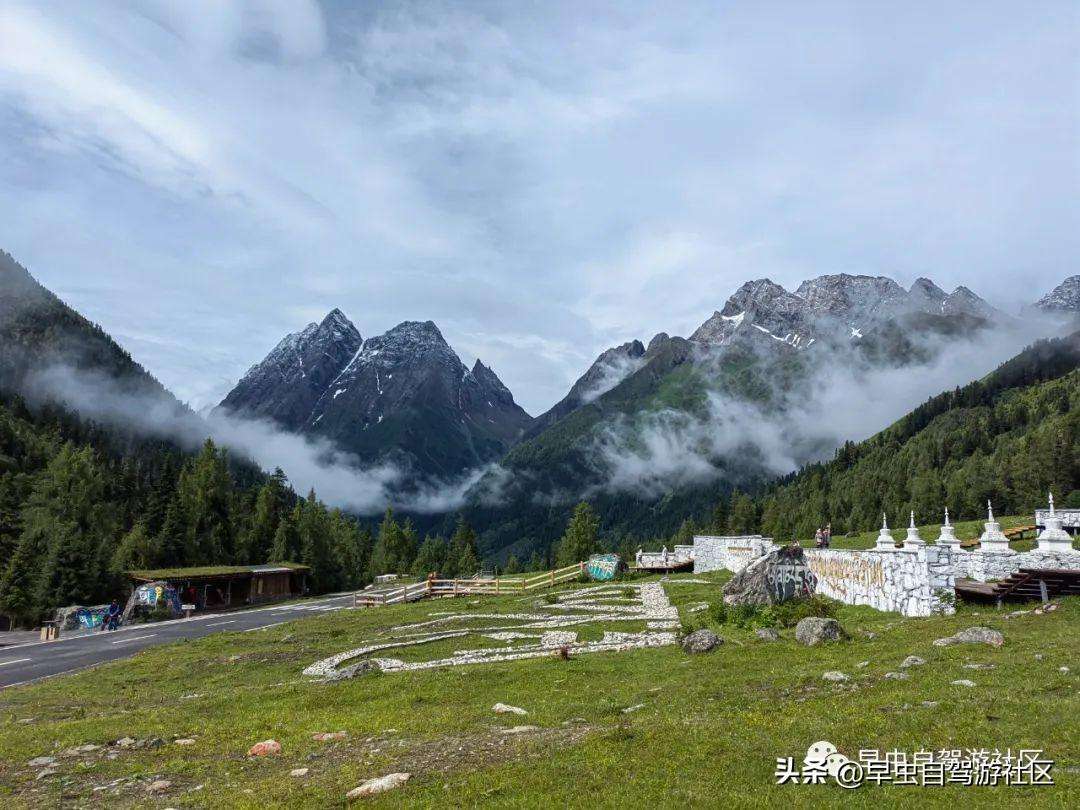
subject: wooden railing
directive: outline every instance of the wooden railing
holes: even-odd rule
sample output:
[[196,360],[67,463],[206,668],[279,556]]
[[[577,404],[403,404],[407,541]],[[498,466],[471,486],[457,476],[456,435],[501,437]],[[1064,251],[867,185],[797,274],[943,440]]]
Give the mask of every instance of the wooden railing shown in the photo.
[[558,569],[529,576],[506,578],[441,579],[431,578],[386,591],[355,593],[354,606],[368,606],[394,604],[428,598],[442,598],[472,595],[500,595],[527,592],[538,588],[551,587],[577,578],[583,573],[586,563],[580,562]]

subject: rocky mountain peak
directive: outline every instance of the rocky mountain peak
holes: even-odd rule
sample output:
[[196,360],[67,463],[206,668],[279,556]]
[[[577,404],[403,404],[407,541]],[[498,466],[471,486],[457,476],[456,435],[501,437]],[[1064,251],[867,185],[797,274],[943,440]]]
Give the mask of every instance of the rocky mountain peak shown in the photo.
[[720,316],[730,317],[751,309],[759,309],[786,312],[794,312],[802,306],[803,302],[784,288],[767,278],[745,282],[729,299],[722,311],[715,313],[713,317]]
[[287,337],[264,361],[253,368],[220,406],[239,415],[268,417],[294,432],[318,435],[365,462],[392,457],[420,475],[449,476],[500,457],[531,421],[493,371],[478,360],[469,372],[432,321],[404,321],[383,334],[365,339],[340,310],[333,310],[321,321]]
[[359,334],[359,332],[355,326],[340,309],[334,308],[327,314],[319,325],[319,330],[343,335],[352,333]]
[[942,302],[941,312],[948,315],[963,314],[984,318],[993,318],[1001,314],[997,310],[968,288],[960,285]]
[[843,273],[822,276],[802,282],[794,295],[804,300],[813,314],[833,316],[848,321],[859,321],[883,311],[890,310],[906,300],[908,294],[894,280],[882,276],[853,275]]
[[473,377],[481,387],[502,401],[510,404],[514,403],[513,395],[496,374],[493,369],[483,364],[479,358],[475,362],[471,372]]
[[1080,275],[1075,275],[1066,279],[1051,291],[1036,302],[1035,307],[1048,311],[1080,312]]
[[658,348],[671,338],[666,332],[659,332],[650,340],[646,348],[646,352],[652,352]]
[[948,296],[946,292],[928,278],[920,277],[912,284],[908,292],[910,300],[914,308],[927,312],[940,312],[942,303]]

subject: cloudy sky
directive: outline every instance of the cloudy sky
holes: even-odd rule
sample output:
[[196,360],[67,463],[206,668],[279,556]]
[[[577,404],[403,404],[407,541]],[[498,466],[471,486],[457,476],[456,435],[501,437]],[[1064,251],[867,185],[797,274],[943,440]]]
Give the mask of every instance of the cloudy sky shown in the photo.
[[662,331],[688,335],[745,279],[768,277],[791,288],[804,278],[830,272],[888,274],[905,284],[926,274],[948,289],[962,283],[1011,310],[1076,272],[1080,249],[1080,87],[1076,51],[1080,6],[1074,2],[678,2],[667,5],[550,0],[489,3],[160,0],[0,2],[0,245],[64,298],[102,325],[180,397],[198,406],[216,400],[285,334],[339,306],[367,337],[406,319],[434,319],[466,362],[481,356],[534,414],[552,405],[603,347]]

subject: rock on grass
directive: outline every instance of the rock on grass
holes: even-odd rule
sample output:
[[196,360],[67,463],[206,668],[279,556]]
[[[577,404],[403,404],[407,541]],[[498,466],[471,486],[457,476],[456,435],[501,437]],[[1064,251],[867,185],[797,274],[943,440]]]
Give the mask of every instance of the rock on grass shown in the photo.
[[248,752],[248,756],[260,757],[280,754],[282,748],[279,742],[271,739],[257,743],[250,748]]
[[816,617],[806,617],[798,622],[796,626],[795,635],[797,641],[808,646],[814,646],[823,642],[840,640],[843,636],[843,631],[838,621],[830,618]]
[[723,642],[712,630],[706,629],[699,629],[687,635],[682,642],[682,647],[685,652],[692,654],[698,654],[710,652]]
[[949,646],[962,643],[969,644],[983,643],[997,647],[1003,646],[1005,640],[1001,632],[985,627],[973,627],[960,631],[950,637],[938,639],[932,643],[936,646]]
[[366,781],[346,794],[346,799],[350,801],[376,795],[403,786],[411,778],[411,773],[393,773],[385,776],[371,779]]
[[499,702],[492,707],[492,711],[498,714],[513,714],[523,716],[527,715],[529,713],[524,709]]

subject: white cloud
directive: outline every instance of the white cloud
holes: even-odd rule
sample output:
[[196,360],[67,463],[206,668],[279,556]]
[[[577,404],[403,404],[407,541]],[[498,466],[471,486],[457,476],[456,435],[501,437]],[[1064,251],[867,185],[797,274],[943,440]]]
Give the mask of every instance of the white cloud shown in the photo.
[[[980,3],[978,8],[858,3],[722,4],[685,1],[662,15],[643,3],[447,3],[318,4],[310,0],[138,0],[105,4],[9,0],[0,11],[0,209],[6,250],[113,334],[139,336],[129,348],[173,390],[200,406],[222,379],[235,379],[308,312],[341,307],[370,335],[406,319],[434,319],[452,344],[491,363],[530,412],[546,410],[604,347],[663,331],[687,334],[746,279],[767,276],[787,285],[826,272],[888,273],[906,282],[927,274],[949,289],[961,283],[1002,303],[1030,300],[1071,272],[1080,248],[1073,104],[1075,10],[1061,3]],[[213,383],[194,379],[184,356],[195,357]]]

